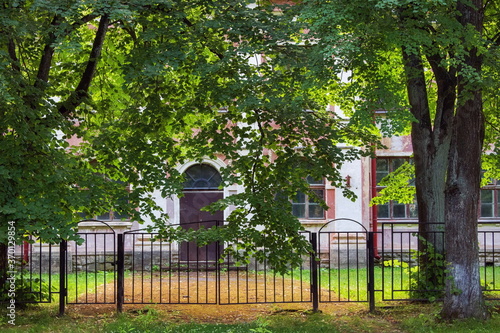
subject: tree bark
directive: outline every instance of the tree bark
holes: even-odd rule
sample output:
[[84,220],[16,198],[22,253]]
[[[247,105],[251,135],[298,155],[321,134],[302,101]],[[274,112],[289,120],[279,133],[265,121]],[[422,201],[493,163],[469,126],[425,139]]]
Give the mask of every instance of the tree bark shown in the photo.
[[478,318],[488,318],[488,313],[485,306],[480,283],[477,229],[477,223],[481,166],[482,138],[484,131],[484,121],[481,105],[481,92],[476,92],[473,99],[471,99],[457,109],[456,122],[450,150],[445,206],[446,213],[445,218],[446,223],[445,227],[446,261],[448,265],[448,278],[446,282],[446,291],[442,314],[445,319]]
[[[447,160],[450,141],[447,123],[442,121],[451,113],[443,107],[445,103],[438,104],[436,113],[442,115],[439,120],[435,120],[434,126],[432,125],[422,55],[409,52],[403,47],[403,57],[405,65],[407,91],[412,113],[417,121],[412,124],[411,134],[414,154],[416,195],[418,206],[419,228],[419,260],[420,272],[416,287],[418,291],[411,297],[422,298],[438,298],[442,296],[439,291],[444,287],[444,267],[441,258],[444,254],[444,239],[443,234],[445,213],[444,206],[444,195]],[[441,91],[451,91],[444,87],[446,82],[437,81]],[[446,100],[443,96],[440,100]]]
[[407,84],[408,96],[411,107],[411,111],[417,121],[412,123],[412,129],[411,133],[414,156],[416,193],[418,206],[419,226],[419,233],[425,240],[433,244],[436,250],[442,253],[444,249],[443,240],[436,236],[437,232],[441,231],[444,223],[444,193],[447,161],[450,139],[446,130],[442,130],[439,123],[432,126],[426,84],[421,55],[403,53],[407,77]]
[[[442,313],[443,318],[450,320],[455,319],[472,318],[485,319],[490,317],[485,305],[480,282],[477,230],[478,204],[479,200],[482,146],[484,138],[484,117],[482,109],[482,95],[480,85],[467,77],[459,76],[458,93],[465,99],[458,104],[454,119],[451,144],[448,160],[448,171],[445,196],[445,233],[446,258],[448,269],[446,283],[446,291]],[[482,28],[482,0],[472,0],[470,5],[460,2],[456,5],[460,15],[459,20],[464,27],[472,25],[479,33]],[[477,73],[481,72],[482,59],[475,48],[471,48],[464,60],[467,70],[473,69]]]

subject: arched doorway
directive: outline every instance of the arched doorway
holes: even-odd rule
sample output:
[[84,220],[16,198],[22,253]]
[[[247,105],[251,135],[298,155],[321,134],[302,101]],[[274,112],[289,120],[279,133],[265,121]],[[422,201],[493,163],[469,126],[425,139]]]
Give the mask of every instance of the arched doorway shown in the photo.
[[[223,212],[219,211],[212,213],[200,210],[204,207],[223,198],[223,191],[219,189],[222,181],[220,174],[215,168],[207,164],[195,164],[185,171],[184,195],[180,199],[180,223],[184,228],[197,230],[202,226],[205,228],[209,228],[222,222],[223,218]],[[198,247],[195,242],[182,242],[180,250],[180,259],[186,261],[213,261],[217,260],[221,249],[214,243],[202,247]]]

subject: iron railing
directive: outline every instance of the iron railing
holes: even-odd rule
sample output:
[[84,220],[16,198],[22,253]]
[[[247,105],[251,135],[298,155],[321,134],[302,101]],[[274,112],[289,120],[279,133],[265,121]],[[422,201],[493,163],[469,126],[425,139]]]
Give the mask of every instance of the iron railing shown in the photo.
[[[422,258],[439,258],[440,252],[427,245],[431,243],[443,244],[445,234],[439,230],[425,234],[427,241],[423,241],[416,224],[406,224],[390,222],[380,223],[378,232],[368,231],[358,222],[346,218],[329,222],[316,232],[305,232],[301,235],[311,243],[311,255],[303,258],[303,264],[282,275],[266,263],[252,259],[248,262],[240,263],[230,256],[222,257],[222,250],[232,244],[213,243],[197,248],[193,242],[166,241],[158,233],[141,230],[119,233],[106,225],[105,232],[79,233],[82,243],[62,241],[59,246],[36,243],[18,246],[16,252],[18,283],[26,287],[18,294],[18,300],[37,303],[53,301],[59,295],[60,314],[64,313],[65,304],[116,304],[119,312],[127,304],[218,304],[287,303],[297,302],[312,303],[313,310],[317,310],[321,302],[367,302],[373,311],[376,301],[413,300],[442,293],[442,288],[419,282],[427,277]],[[481,279],[485,295],[488,299],[500,299],[500,231],[494,223],[480,223],[478,234]],[[21,297],[22,292],[30,297]],[[222,226],[222,221],[215,224]]]

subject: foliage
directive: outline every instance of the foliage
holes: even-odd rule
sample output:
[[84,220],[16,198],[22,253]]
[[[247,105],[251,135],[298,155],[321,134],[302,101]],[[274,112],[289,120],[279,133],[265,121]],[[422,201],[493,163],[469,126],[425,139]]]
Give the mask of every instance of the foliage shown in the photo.
[[[400,133],[411,125],[419,219],[424,222],[444,221],[447,226],[446,237],[451,240],[445,242],[450,265],[456,268],[449,271],[455,283],[459,282],[458,272],[464,267],[470,269],[477,264],[477,247],[474,242],[478,204],[481,146],[487,151],[498,145],[496,95],[498,84],[498,43],[497,2],[476,0],[402,1],[385,0],[367,1],[341,1],[320,2],[311,0],[302,2],[293,13],[303,27],[303,40],[314,41],[315,52],[324,54],[334,71],[348,73],[348,78],[331,77],[331,84],[338,96],[347,101],[342,106],[358,124],[373,128],[373,110],[384,110],[389,117],[381,128],[388,135]],[[450,317],[487,316],[479,289],[479,273],[470,274],[459,301],[453,292],[446,293],[444,309]],[[495,154],[490,154],[490,172],[497,164]],[[487,142],[484,146],[484,119],[488,119]],[[471,244],[466,250],[458,244]],[[425,231],[426,225],[422,223],[419,230]]]
[[[408,276],[410,281],[409,286],[410,294],[410,298],[416,300],[425,300],[433,302],[442,299],[444,291],[444,285],[446,276],[444,255],[437,252],[432,244],[428,242],[420,236],[420,240],[425,248],[419,251],[415,250],[411,250],[410,255],[410,262],[401,261],[397,259],[383,261],[384,267],[401,267]],[[411,261],[414,261],[418,264],[412,264]]]
[[[222,234],[206,236],[230,241],[237,240],[248,253],[280,265],[308,251],[310,245],[296,234],[302,227],[292,214],[288,200],[275,200],[278,191],[291,198],[298,190],[308,192],[306,176],[325,177],[352,199],[353,195],[338,172],[343,163],[370,153],[370,149],[339,148],[338,143],[348,143],[350,147],[367,145],[377,140],[375,133],[362,130],[354,123],[346,123],[326,107],[331,99],[325,84],[334,73],[324,63],[324,57],[310,51],[309,47],[292,43],[295,27],[287,17],[273,14],[276,10],[274,4],[263,2],[257,6],[251,1],[135,0],[131,1],[36,0],[27,2],[4,2],[0,22],[3,37],[0,43],[0,145],[0,229],[9,221],[15,221],[18,242],[33,235],[47,242],[57,242],[60,238],[77,239],[75,228],[83,213],[87,218],[113,211],[137,221],[151,220],[160,231],[168,229],[168,217],[152,196],[154,190],[166,197],[181,194],[183,180],[176,168],[188,160],[200,161],[204,158],[220,158],[230,162],[223,170],[224,185],[244,185],[245,190],[214,205],[212,209],[235,207]],[[302,66],[314,56],[314,71]],[[268,254],[260,248],[272,249]]]
[[405,162],[398,168],[382,179],[378,185],[386,187],[379,191],[376,197],[372,198],[371,205],[377,205],[384,204],[391,200],[395,200],[400,203],[409,204],[414,202],[415,195],[414,176],[414,165],[407,162]]
[[[47,280],[40,277],[33,277],[26,271],[22,271],[14,273],[15,288],[13,292],[11,288],[11,280],[8,280],[0,289],[0,302],[8,302],[15,298],[16,306],[23,306],[29,303],[34,303],[49,302],[53,300],[51,285],[47,281]],[[53,285],[52,289],[54,289]]]

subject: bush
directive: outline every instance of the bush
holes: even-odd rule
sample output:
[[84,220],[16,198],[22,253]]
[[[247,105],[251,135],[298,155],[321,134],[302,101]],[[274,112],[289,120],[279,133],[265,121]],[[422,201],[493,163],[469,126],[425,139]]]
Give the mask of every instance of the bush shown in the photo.
[[[24,304],[31,303],[48,302],[52,300],[51,287],[46,281],[39,277],[32,277],[28,271],[22,271],[13,275],[14,279],[12,279],[9,275],[0,290],[0,303],[10,302],[14,298],[16,305],[22,306]],[[14,281],[15,289],[11,286]]]

